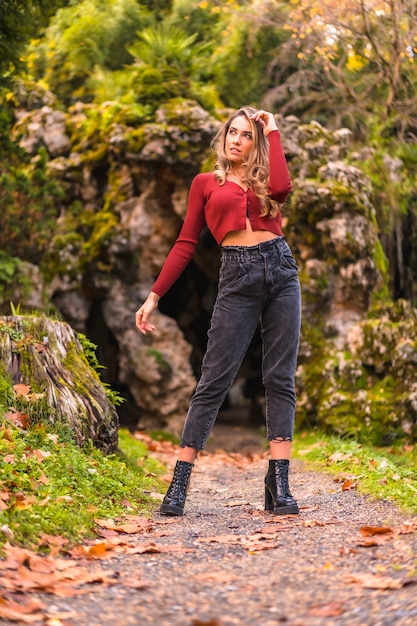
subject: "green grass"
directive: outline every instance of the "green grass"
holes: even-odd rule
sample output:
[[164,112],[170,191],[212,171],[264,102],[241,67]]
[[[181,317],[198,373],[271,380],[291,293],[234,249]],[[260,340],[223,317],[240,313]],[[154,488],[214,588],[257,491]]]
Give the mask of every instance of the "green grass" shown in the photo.
[[357,484],[358,493],[366,494],[374,498],[390,500],[402,508],[405,513],[417,514],[417,452],[416,447],[411,445],[386,448],[376,448],[360,444],[351,440],[325,435],[319,432],[300,433],[295,437],[293,448],[293,456],[307,462],[307,466],[315,470],[324,471],[344,477]]
[[[145,445],[124,430],[119,431],[119,452],[107,456],[92,446],[82,450],[77,447],[68,431],[61,429],[57,432],[40,423],[26,432],[4,419],[0,421],[0,549],[6,542],[44,551],[44,535],[62,536],[72,544],[94,536],[95,518],[115,518],[123,513],[148,516],[158,505],[158,501],[152,496],[164,492],[166,486],[159,478],[167,469],[151,456]],[[316,432],[298,434],[294,442],[294,456],[304,460],[308,468],[329,472],[358,484],[358,491],[372,497],[390,500],[411,514],[417,514],[417,452],[414,446],[378,449],[359,444],[355,441],[333,437]]]
[[19,430],[9,422],[1,420],[0,428],[0,548],[7,540],[13,544],[37,549],[42,543],[42,534],[62,536],[73,543],[94,535],[94,519],[114,517],[122,514],[147,515],[156,508],[157,501],[151,495],[163,491],[164,487],[158,477],[166,472],[165,468],[149,455],[145,445],[123,430],[119,432],[119,453],[107,456],[92,446],[83,450],[77,447],[68,433],[62,430],[58,434],[39,424],[29,431]]

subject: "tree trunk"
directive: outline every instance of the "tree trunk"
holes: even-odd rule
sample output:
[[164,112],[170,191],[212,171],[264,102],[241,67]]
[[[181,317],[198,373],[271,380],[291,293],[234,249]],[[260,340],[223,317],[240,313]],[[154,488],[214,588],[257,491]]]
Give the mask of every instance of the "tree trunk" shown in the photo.
[[[53,423],[65,422],[71,429],[78,445],[82,446],[90,440],[96,447],[109,454],[116,449],[118,440],[118,416],[114,406],[107,398],[106,391],[97,373],[89,364],[81,344],[74,331],[67,323],[44,317],[18,316],[0,317],[0,373],[12,379],[15,390],[21,393],[28,385],[26,394],[31,420]],[[35,398],[35,403],[30,407],[31,398]]]

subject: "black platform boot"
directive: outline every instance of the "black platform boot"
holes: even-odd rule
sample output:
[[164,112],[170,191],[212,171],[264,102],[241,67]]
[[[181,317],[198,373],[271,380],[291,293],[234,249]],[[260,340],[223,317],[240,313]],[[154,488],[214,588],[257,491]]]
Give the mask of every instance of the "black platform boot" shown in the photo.
[[176,516],[183,516],[185,501],[190,481],[191,472],[194,466],[193,463],[182,461],[177,461],[174,472],[171,484],[160,508],[160,513],[165,515]]
[[277,515],[298,514],[299,510],[298,506],[290,491],[288,482],[289,464],[289,460],[270,460],[269,463],[268,471],[265,477],[265,511],[272,511]]

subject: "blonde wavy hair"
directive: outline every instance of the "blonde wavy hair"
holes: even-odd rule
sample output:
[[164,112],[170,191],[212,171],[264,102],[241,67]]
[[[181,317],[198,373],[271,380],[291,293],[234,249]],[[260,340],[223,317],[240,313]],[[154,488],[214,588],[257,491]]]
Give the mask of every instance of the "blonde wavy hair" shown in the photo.
[[214,175],[220,185],[225,184],[227,175],[232,169],[232,162],[227,158],[225,150],[225,143],[227,134],[232,123],[237,117],[244,116],[250,122],[253,138],[253,147],[247,159],[243,164],[245,172],[242,182],[251,187],[258,198],[260,202],[262,217],[276,217],[280,210],[280,205],[269,196],[269,143],[263,132],[263,128],[260,122],[253,121],[250,116],[257,112],[257,109],[249,106],[243,106],[232,115],[223,125],[213,139],[212,146],[217,155]]

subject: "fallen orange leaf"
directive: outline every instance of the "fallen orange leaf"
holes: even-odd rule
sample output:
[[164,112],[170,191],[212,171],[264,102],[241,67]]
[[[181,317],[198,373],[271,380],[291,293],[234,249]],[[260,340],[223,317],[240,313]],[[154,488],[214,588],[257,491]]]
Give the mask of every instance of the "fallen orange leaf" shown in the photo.
[[27,399],[27,398],[30,393],[31,386],[22,383],[18,383],[18,384],[13,385],[13,389],[18,397],[23,397]]
[[101,527],[105,528],[109,530],[113,530],[120,533],[133,534],[141,532],[152,527],[152,523],[148,520],[144,518],[135,518],[138,520],[136,523],[126,524],[116,524],[114,520],[110,519],[95,519],[95,523]]
[[247,540],[249,541],[243,541],[242,544],[245,549],[247,549],[250,554],[255,554],[259,552],[277,548],[278,544],[276,541],[267,541],[263,540],[259,541]]
[[50,457],[52,453],[50,451],[46,451],[39,449],[35,449],[37,450],[33,450],[29,456],[35,456],[38,461],[41,462],[46,458]]
[[399,534],[409,534],[415,532],[417,529],[417,522],[413,521],[406,521],[398,530]]
[[49,573],[53,573],[56,569],[56,561],[51,557],[43,557],[36,554],[30,554],[27,560],[29,567],[32,572]]
[[364,536],[368,536],[385,534],[392,533],[393,529],[389,527],[377,526],[364,526],[360,527],[360,533]]
[[383,545],[388,542],[391,538],[391,536],[387,535],[379,535],[381,536],[370,537],[366,537],[357,541],[356,545],[363,547],[372,547],[376,546]]
[[327,460],[331,462],[335,462],[342,461],[349,459],[353,456],[351,452],[347,453],[340,452],[336,452],[329,456]]
[[271,541],[275,538],[273,534],[264,534],[258,532],[251,536],[237,535],[222,535],[211,537],[202,537],[197,540],[202,543],[227,543],[231,545],[240,545],[246,549],[251,553],[255,553],[269,549],[273,549],[277,547],[277,541]]
[[28,603],[24,605],[2,597],[0,597],[0,618],[4,618],[13,621],[17,621],[25,623],[30,623],[39,622],[39,620],[43,618],[43,614],[39,614],[39,611],[45,607],[39,600],[32,600]]
[[[0,430],[2,433],[2,439],[6,441],[12,442],[13,440],[13,436],[12,432],[10,428],[6,428],[5,424],[2,424],[0,428]],[[16,410],[14,409],[9,409],[12,410]],[[13,446],[14,448],[14,443]]]
[[77,546],[72,552],[72,556],[84,556],[88,558],[101,558],[106,555],[111,550],[115,548],[108,542],[101,542],[90,546]]
[[361,584],[364,588],[375,589],[399,589],[407,585],[417,583],[417,578],[396,578],[371,574],[358,574],[354,575],[351,575],[344,578],[345,582],[356,583]]
[[17,427],[24,430],[28,429],[30,425],[29,417],[27,413],[19,411],[13,408],[9,408],[11,409],[5,414],[5,418],[11,422]]
[[53,556],[57,554],[62,551],[63,547],[68,545],[69,540],[62,537],[58,535],[50,535],[45,533],[41,533],[40,537],[41,543],[40,545],[47,546],[50,551],[50,555]]
[[350,490],[353,489],[357,488],[357,482],[356,482],[349,480],[345,480],[343,484],[342,485],[342,491]]
[[335,617],[343,614],[345,610],[343,604],[339,602],[336,601],[325,604],[312,605],[308,611],[308,614],[312,616],[323,617]]

